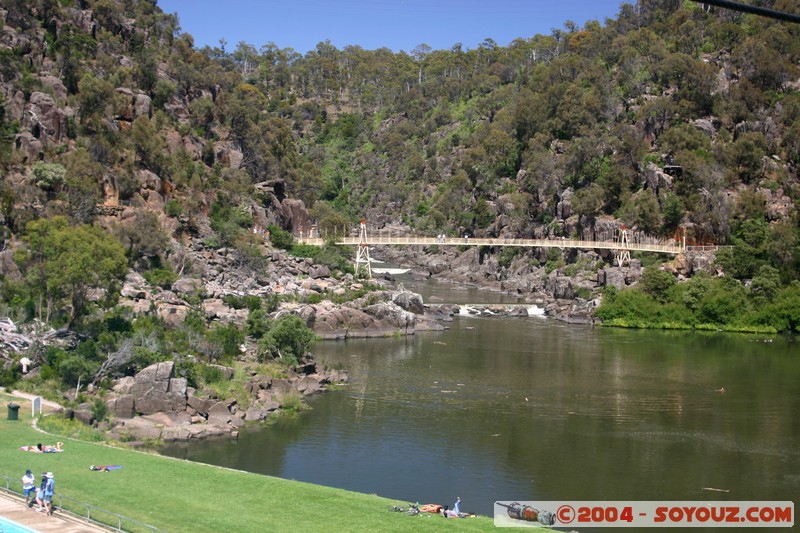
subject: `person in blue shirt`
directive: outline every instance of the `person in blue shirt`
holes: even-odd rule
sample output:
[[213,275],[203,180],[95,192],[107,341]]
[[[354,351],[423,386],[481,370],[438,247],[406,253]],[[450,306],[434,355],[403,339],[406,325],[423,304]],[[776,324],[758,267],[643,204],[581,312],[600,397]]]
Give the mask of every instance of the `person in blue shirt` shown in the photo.
[[46,475],[46,482],[45,482],[43,499],[44,505],[44,512],[49,515],[52,515],[52,498],[54,494],[54,477],[52,472],[47,472]]

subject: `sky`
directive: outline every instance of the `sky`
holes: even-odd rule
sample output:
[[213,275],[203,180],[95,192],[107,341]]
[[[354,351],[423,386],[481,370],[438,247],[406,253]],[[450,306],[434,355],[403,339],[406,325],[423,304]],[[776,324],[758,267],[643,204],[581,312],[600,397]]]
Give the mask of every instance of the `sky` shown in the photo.
[[223,38],[227,52],[233,51],[238,43],[244,42],[257,48],[272,42],[280,49],[291,48],[304,55],[326,39],[340,51],[350,44],[369,50],[387,47],[394,52],[410,52],[423,43],[435,50],[450,49],[459,42],[464,50],[477,48],[488,37],[501,46],[506,46],[516,38],[530,38],[537,34],[549,35],[554,28],[562,29],[568,19],[582,27],[586,21],[597,20],[602,24],[608,18],[616,18],[623,0],[158,0],[159,8],[168,13],[177,13],[181,31],[191,34],[197,47],[219,47]]

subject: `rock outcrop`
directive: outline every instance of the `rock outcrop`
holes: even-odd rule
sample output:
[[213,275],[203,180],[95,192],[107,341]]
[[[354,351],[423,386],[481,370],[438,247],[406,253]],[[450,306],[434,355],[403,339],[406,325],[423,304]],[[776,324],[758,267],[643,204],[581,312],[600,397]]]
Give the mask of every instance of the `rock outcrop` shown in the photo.
[[[293,395],[308,396],[325,390],[328,384],[347,382],[347,373],[338,370],[320,371],[313,362],[307,361],[288,371],[286,377],[282,378],[253,374],[243,385],[248,394],[246,407],[233,399],[221,399],[211,390],[199,391],[187,385],[186,378],[175,376],[175,362],[169,361],[150,365],[135,376],[118,380],[106,402],[111,416],[109,437],[137,441],[156,440],[167,441],[200,439],[215,436],[236,437],[240,428],[247,422],[263,420],[282,407],[282,401]],[[73,411],[73,416],[92,424],[90,407]],[[217,366],[223,379],[232,379],[233,368]]]
[[305,323],[322,339],[342,339],[356,337],[376,337],[413,334],[418,331],[443,329],[443,326],[427,316],[421,297],[417,294],[406,291],[381,291],[342,305],[337,305],[327,300],[318,304],[283,308],[288,312],[293,312],[304,319]]

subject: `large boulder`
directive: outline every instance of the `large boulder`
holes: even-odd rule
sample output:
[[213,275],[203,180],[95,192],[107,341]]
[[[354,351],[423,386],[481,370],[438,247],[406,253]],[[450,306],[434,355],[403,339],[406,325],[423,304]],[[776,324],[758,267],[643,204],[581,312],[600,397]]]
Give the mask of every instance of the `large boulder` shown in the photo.
[[159,316],[166,324],[177,327],[183,324],[190,310],[187,305],[177,305],[159,302],[157,305],[157,311]]
[[245,416],[245,420],[250,421],[257,421],[264,420],[268,416],[269,412],[261,406],[256,404],[249,407],[246,412]]
[[626,287],[626,278],[625,273],[619,267],[606,267],[599,272],[599,281],[602,286],[613,286],[619,289]]
[[454,259],[451,263],[452,270],[464,272],[477,272],[480,268],[480,253],[478,247],[470,247],[470,248]]
[[324,265],[315,265],[310,268],[308,274],[312,279],[330,278],[331,274],[330,269]]
[[270,391],[272,396],[279,398],[286,395],[291,393],[293,390],[292,384],[289,380],[280,378],[274,378],[271,383]]
[[556,299],[571,300],[575,296],[572,277],[558,275],[558,271],[554,270],[546,279],[545,284],[545,290],[551,294]]
[[184,441],[190,440],[195,434],[192,430],[191,426],[173,426],[169,427],[163,427],[161,434],[161,439],[163,442]]
[[226,403],[227,402],[217,402],[208,409],[208,424],[219,427],[228,425],[232,421],[231,413]]
[[394,303],[404,310],[419,315],[424,314],[425,310],[422,298],[419,294],[408,291],[403,291],[392,294],[392,302]]
[[34,91],[29,98],[30,106],[23,122],[37,138],[51,141],[60,144],[66,142],[69,120],[73,114],[70,108],[59,108],[50,94]]
[[556,208],[557,218],[565,220],[572,215],[572,201],[574,194],[573,188],[568,188],[559,193],[560,200],[557,204]]
[[138,412],[142,414],[151,414],[159,412],[170,411],[174,410],[176,406],[174,402],[173,396],[164,391],[156,389],[151,389],[144,394],[136,397],[135,403],[135,407]]
[[142,417],[164,427],[171,427],[191,424],[191,416],[185,412],[161,412],[148,415],[143,415]]
[[299,392],[305,395],[310,395],[315,393],[321,390],[321,384],[319,379],[312,376],[303,376],[305,377],[298,378],[295,382],[295,389]]
[[647,166],[644,175],[645,185],[657,195],[663,190],[668,191],[672,189],[673,179],[672,177],[664,172],[654,163],[650,162]]
[[133,418],[135,414],[135,399],[133,395],[125,394],[113,399],[109,400],[107,404],[109,408],[109,411],[114,418],[125,419]]
[[58,77],[52,76],[43,76],[39,78],[43,85],[50,89],[58,101],[62,103],[66,102],[67,98],[67,88]]
[[135,417],[128,420],[124,420],[117,424],[112,433],[113,435],[126,437],[138,440],[156,440],[161,438],[162,430],[162,426],[150,420],[140,417]]
[[175,281],[172,286],[172,291],[179,294],[186,295],[195,295],[200,293],[203,289],[203,283],[201,279],[183,277]]
[[315,332],[318,336],[328,339],[340,339],[350,337],[372,337],[389,335],[400,332],[405,334],[413,333],[416,322],[416,315],[406,311],[396,304],[389,302],[380,302],[362,309],[346,306],[337,306],[328,301],[301,309],[297,312]]
[[401,307],[393,302],[381,302],[364,308],[364,312],[373,317],[380,323],[375,324],[383,329],[388,327],[395,331],[399,331],[403,333],[408,333],[413,332],[413,328],[416,322],[416,316],[415,314],[405,310]]
[[187,406],[192,409],[197,413],[205,417],[207,416],[209,408],[217,402],[216,401],[205,398],[200,397],[192,394],[187,397]]
[[234,147],[233,143],[226,141],[218,141],[213,144],[215,162],[220,164],[224,167],[227,167],[237,169],[241,166],[243,159],[243,153]]
[[281,202],[281,214],[283,222],[283,226],[290,232],[301,231],[306,230],[311,227],[308,212],[304,204],[301,200],[293,199],[286,199]]
[[43,147],[42,142],[29,132],[23,132],[16,135],[14,140],[15,144],[15,149],[23,155],[23,162],[30,164],[32,164],[40,160],[40,156],[43,151]]
[[168,361],[151,365],[144,369],[135,376],[135,381],[131,389],[134,400],[135,410],[142,414],[151,414],[159,412],[182,411],[186,408],[187,391],[185,378],[174,378],[174,362]]
[[151,112],[151,98],[147,95],[138,93],[134,95],[133,107],[134,111],[134,117],[143,116],[149,116]]

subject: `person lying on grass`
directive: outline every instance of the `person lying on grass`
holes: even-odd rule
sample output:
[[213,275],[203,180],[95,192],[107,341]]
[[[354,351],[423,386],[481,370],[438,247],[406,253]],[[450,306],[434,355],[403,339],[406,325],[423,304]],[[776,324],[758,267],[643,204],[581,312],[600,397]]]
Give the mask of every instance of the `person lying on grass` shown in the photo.
[[119,465],[100,465],[102,466],[91,465],[90,468],[91,471],[110,472],[111,470],[115,470],[120,469],[123,467]]
[[63,442],[57,442],[54,446],[48,445],[43,445],[39,443],[34,446],[21,446],[19,449],[23,451],[27,451],[37,453],[54,453],[63,452]]

